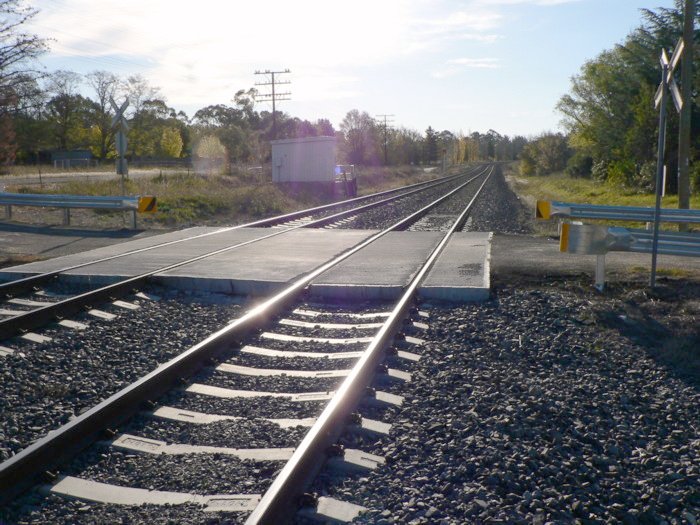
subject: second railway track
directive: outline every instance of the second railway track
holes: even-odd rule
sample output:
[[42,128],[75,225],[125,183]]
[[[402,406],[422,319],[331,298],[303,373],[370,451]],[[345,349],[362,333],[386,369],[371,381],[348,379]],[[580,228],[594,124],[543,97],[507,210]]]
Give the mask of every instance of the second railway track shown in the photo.
[[[371,213],[376,208],[382,208],[382,221],[390,223],[403,211],[400,206],[406,198],[420,196],[424,201],[426,191],[434,191],[443,185],[458,183],[461,177],[449,177],[433,183],[411,187],[397,195],[385,196],[387,192],[350,201],[351,206],[344,202],[264,220],[238,227],[225,228],[209,233],[187,236],[174,240],[83,263],[69,265],[62,269],[32,275],[0,284],[0,295],[5,298],[5,305],[0,304],[0,341],[55,321],[63,322],[66,317],[86,307],[105,302],[109,302],[142,286],[155,275],[233,250],[304,227],[349,227],[358,221],[363,214]],[[95,288],[68,297],[61,294],[48,294],[36,298],[16,297],[20,294],[37,293],[38,287],[50,285],[54,281],[79,269],[141,256],[146,252],[183,243],[203,242],[207,237],[250,226],[275,227],[268,234],[262,229],[248,240],[213,250],[207,250],[205,244],[201,254],[194,257],[185,258],[164,266],[159,267]],[[40,340],[41,338],[30,334],[29,339]],[[94,316],[101,316],[102,311],[93,311]],[[421,201],[417,200],[413,207],[417,209]]]
[[[53,468],[93,441],[101,441],[56,475],[87,473],[89,480],[116,484],[118,477],[96,473],[101,468],[148,457],[149,453],[166,452],[198,462],[203,457],[215,472],[229,471],[211,462],[238,462],[260,479],[221,479],[221,487],[212,494],[218,505],[240,505],[238,520],[256,507],[249,522],[272,522],[270,516],[280,516],[282,505],[288,515],[297,503],[304,484],[310,483],[321,464],[319,453],[335,443],[356,406],[367,395],[366,386],[375,380],[376,366],[385,360],[385,352],[408,314],[417,285],[452,232],[463,224],[468,212],[462,213],[397,305],[389,306],[356,307],[353,312],[325,306],[320,310],[297,302],[307,285],[336,263],[381,237],[381,233],[312,272],[188,350],[3,463],[0,472],[3,494],[8,494],[37,481],[36,476]],[[201,512],[202,488],[190,484],[191,494],[175,482],[148,480],[144,469],[136,469],[143,475],[128,497],[118,491],[65,478],[55,486],[56,494],[73,482],[75,490],[99,490],[123,503],[135,502],[157,486],[170,487],[170,495],[161,495],[167,503],[194,503]],[[336,464],[349,468],[368,468],[381,464],[381,460],[353,450],[344,454],[339,447],[330,447]],[[386,424],[353,416],[354,425],[369,433],[386,430]],[[408,372],[380,366],[380,381],[409,380]],[[429,206],[394,224],[391,229],[404,229],[429,212]],[[409,363],[419,358],[414,348],[400,348],[392,360]],[[272,318],[282,315],[276,331],[256,332]],[[375,405],[398,399],[381,392],[370,396]],[[265,463],[281,466],[279,462],[289,460],[277,477]],[[260,493],[269,488],[258,507],[257,499],[240,496]],[[407,330],[420,330],[421,320],[414,311],[415,324],[409,324]],[[128,415],[146,409],[150,415],[139,415],[124,425]],[[402,336],[398,346],[420,343]],[[193,443],[206,435],[204,449]],[[318,410],[330,398],[330,404],[319,414]],[[359,467],[352,462],[357,455],[361,459]],[[153,466],[150,472],[169,470]],[[248,430],[235,437],[238,428]],[[272,448],[273,452],[251,449]],[[261,423],[261,434],[254,428]],[[167,442],[182,445],[168,447]],[[187,442],[176,442],[178,436]]]

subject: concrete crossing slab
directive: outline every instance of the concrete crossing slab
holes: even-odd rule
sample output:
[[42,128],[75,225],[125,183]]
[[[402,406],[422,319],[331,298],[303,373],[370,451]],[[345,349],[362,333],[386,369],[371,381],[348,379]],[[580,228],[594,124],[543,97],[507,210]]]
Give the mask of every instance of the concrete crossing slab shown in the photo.
[[[349,249],[374,234],[376,230],[347,230],[299,229],[222,254],[210,257],[192,265],[187,265],[159,275],[157,279],[166,284],[185,289],[194,289],[237,294],[262,295],[274,292],[293,279],[310,272],[333,257]],[[269,234],[272,230],[265,229]]]
[[[266,239],[261,239],[277,231],[269,228],[240,228],[202,237],[191,241],[167,245],[70,271],[65,280],[95,285],[106,284],[167,266],[216,250],[257,239],[262,240],[156,275],[156,280],[167,286],[185,289],[257,296],[269,295],[290,281],[313,270],[331,258],[351,248],[374,234],[376,230],[299,229]],[[317,279],[311,287],[311,295],[339,299],[358,300],[397,299],[444,234],[438,232],[391,232]],[[458,301],[486,299],[489,293],[489,266],[491,233],[457,233],[439,258],[419,292],[423,298]],[[32,274],[58,270],[70,266],[195,235],[217,231],[221,228],[194,228],[140,239],[103,248],[0,270],[0,280],[10,280]]]
[[311,295],[323,297],[340,297],[354,300],[377,299],[393,300],[399,297],[405,287],[419,270],[421,265],[440,241],[444,234],[440,232],[400,231],[402,232],[391,232],[373,243],[360,253],[355,254],[317,279],[311,286]]
[[25,276],[57,270],[111,256],[164,243],[215,231],[222,228],[195,227],[159,235],[144,237],[130,241],[116,243],[112,245],[36,262],[1,269],[0,274],[0,280],[10,280]]
[[433,267],[420,287],[418,293],[422,299],[458,302],[481,301],[488,299],[490,292],[490,264],[492,232],[457,232],[452,237],[450,241],[438,258]]

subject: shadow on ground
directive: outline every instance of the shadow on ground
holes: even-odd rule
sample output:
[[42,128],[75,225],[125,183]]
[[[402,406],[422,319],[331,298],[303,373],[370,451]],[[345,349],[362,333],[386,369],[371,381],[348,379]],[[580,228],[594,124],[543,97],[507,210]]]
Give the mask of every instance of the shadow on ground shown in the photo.
[[144,231],[123,228],[110,230],[85,229],[46,225],[30,225],[0,222],[0,231],[4,232],[25,233],[39,235],[85,237],[126,238],[134,237]]
[[657,287],[653,290],[641,282],[615,283],[606,294],[613,298],[612,303],[597,310],[597,315],[600,325],[618,333],[632,342],[644,348],[655,361],[663,365],[673,374],[700,390],[700,328],[697,322],[700,315],[700,282],[684,279],[659,278]]
[[611,276],[604,292],[600,293],[592,285],[591,275],[583,273],[551,273],[547,275],[523,272],[509,272],[508,275],[498,275],[494,280],[546,290],[549,286],[570,293],[590,304],[576,318],[583,324],[599,328],[603,338],[606,331],[610,331],[642,349],[673,376],[700,391],[700,280],[692,277],[659,277],[657,287],[652,291],[648,286],[648,275],[643,272]]

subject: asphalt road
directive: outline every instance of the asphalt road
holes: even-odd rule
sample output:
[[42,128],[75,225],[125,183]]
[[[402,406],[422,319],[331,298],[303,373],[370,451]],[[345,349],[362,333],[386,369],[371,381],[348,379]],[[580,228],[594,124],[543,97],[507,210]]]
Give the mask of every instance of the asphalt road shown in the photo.
[[123,229],[117,230],[99,230],[75,228],[59,226],[37,226],[12,223],[0,223],[0,258],[8,259],[28,257],[33,258],[46,259],[86,251],[143,237],[164,233],[164,230],[148,230],[144,231]]

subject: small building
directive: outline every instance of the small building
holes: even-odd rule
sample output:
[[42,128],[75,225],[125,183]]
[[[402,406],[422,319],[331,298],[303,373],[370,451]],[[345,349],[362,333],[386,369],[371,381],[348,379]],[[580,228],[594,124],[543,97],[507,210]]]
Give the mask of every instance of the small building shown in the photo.
[[278,183],[299,183],[322,182],[329,183],[335,181],[336,151],[336,138],[323,136],[276,140],[271,142],[272,152],[272,181]]

